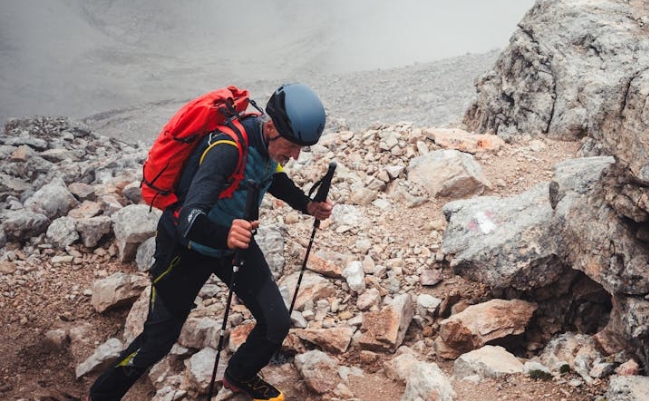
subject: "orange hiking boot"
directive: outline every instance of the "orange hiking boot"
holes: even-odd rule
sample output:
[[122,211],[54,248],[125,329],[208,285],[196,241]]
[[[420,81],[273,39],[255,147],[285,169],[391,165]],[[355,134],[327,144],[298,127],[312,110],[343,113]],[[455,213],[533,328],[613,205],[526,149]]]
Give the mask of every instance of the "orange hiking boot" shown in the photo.
[[231,377],[226,370],[223,379],[223,383],[224,387],[235,393],[244,393],[251,397],[253,401],[285,401],[284,394],[269,383],[265,381],[258,375],[246,380],[237,380]]

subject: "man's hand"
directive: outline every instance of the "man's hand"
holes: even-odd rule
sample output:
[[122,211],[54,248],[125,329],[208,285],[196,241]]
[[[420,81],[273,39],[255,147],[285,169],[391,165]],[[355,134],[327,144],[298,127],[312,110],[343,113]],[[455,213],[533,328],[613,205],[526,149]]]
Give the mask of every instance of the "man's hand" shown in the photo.
[[227,240],[227,244],[228,248],[233,249],[237,248],[240,249],[247,249],[253,236],[253,231],[258,228],[259,224],[258,220],[251,222],[240,219],[235,219],[232,223]]
[[323,202],[314,202],[312,201],[307,204],[307,210],[309,214],[313,216],[318,220],[324,220],[330,217],[333,207],[332,202],[328,199]]

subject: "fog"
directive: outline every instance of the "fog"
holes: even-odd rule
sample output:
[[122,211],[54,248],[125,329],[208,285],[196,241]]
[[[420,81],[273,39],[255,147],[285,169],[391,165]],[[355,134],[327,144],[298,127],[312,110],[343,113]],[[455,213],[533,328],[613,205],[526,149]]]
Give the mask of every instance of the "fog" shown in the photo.
[[390,68],[433,61],[470,53],[481,53],[505,47],[518,22],[533,4],[533,0],[373,0],[329,0],[325,1],[287,0],[246,1],[186,0],[0,0],[0,122],[9,117],[30,117],[34,115],[63,115],[79,118],[106,111],[127,108],[139,103],[191,97],[222,85],[247,83],[259,80],[308,80],[308,76]]

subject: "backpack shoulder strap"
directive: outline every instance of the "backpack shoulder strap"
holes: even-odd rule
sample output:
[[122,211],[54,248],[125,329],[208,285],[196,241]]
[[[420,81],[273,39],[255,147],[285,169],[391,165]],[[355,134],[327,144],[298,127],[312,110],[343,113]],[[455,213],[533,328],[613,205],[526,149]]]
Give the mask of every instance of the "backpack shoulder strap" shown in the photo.
[[228,120],[225,125],[217,127],[217,130],[231,138],[229,139],[219,139],[210,144],[203,152],[199,160],[199,165],[201,164],[205,156],[210,149],[220,144],[228,144],[237,147],[239,155],[236,168],[234,172],[230,178],[228,187],[221,192],[220,198],[231,198],[241,180],[243,180],[245,167],[247,162],[248,148],[248,139],[247,132],[237,118]]

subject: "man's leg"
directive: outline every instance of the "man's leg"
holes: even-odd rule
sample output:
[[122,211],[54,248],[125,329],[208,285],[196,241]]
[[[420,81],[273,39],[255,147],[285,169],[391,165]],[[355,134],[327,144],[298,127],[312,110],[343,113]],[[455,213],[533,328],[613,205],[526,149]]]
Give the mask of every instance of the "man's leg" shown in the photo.
[[161,299],[157,297],[154,290],[152,290],[150,308],[147,320],[144,325],[144,330],[120,355],[116,362],[111,365],[95,382],[90,389],[90,397],[92,401],[115,401],[120,400],[145,371],[167,354],[177,339],[185,319],[180,317],[174,317],[165,307]]
[[191,309],[196,295],[212,272],[215,260],[185,249],[179,249],[172,238],[159,226],[156,242],[156,261],[151,272],[153,286],[149,306],[149,313],[142,332],[119,357],[116,362],[97,379],[90,390],[90,400],[95,401],[118,401],[147,369],[165,356],[174,344]]
[[[283,299],[277,286],[273,279],[268,265],[260,249],[254,240],[244,255],[246,262],[244,267],[236,274],[234,291],[250,311],[256,320],[256,325],[247,338],[231,358],[226,372],[235,379],[249,379],[256,375],[268,362],[281,344],[288,333],[290,326],[290,318]],[[223,266],[217,270],[217,274],[221,280],[229,284],[232,271],[231,266]]]

